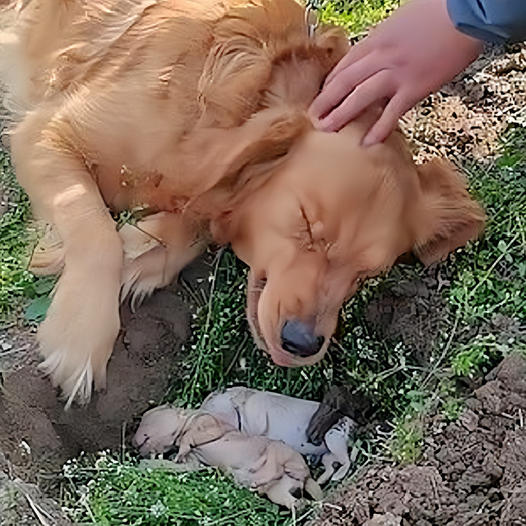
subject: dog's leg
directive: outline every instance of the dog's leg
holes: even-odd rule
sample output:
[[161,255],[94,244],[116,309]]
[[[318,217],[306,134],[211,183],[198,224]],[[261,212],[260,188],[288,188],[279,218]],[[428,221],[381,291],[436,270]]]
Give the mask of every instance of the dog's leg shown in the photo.
[[281,464],[278,459],[271,449],[271,446],[268,446],[263,457],[259,459],[257,463],[250,468],[249,472],[253,474],[252,487],[258,487],[266,485],[281,478],[285,473],[285,468],[282,462]]
[[50,375],[54,384],[60,386],[69,404],[77,397],[82,404],[90,400],[93,380],[97,388],[104,388],[106,379],[106,366],[119,330],[119,293],[122,262],[122,246],[113,221],[99,192],[97,185],[88,171],[84,162],[71,145],[61,134],[62,127],[57,124],[41,127],[29,117],[16,131],[11,142],[18,178],[30,196],[34,210],[47,222],[54,225],[63,244],[64,270],[58,284],[45,320],[39,328],[38,337],[41,351],[45,358],[42,368]]
[[330,452],[325,454],[322,458],[322,464],[325,470],[320,477],[316,481],[319,485],[323,485],[325,483],[330,480],[335,470],[334,467],[334,462],[336,461],[336,457]]
[[349,469],[351,465],[351,463],[348,457],[345,459],[338,459],[338,462],[342,462],[341,466],[336,471],[333,476],[331,480],[337,481],[341,480],[346,476]]
[[[326,470],[318,481],[320,484],[332,478],[332,480],[341,480],[346,474],[350,467],[350,462],[347,442],[349,433],[344,433],[337,429],[333,428],[325,436],[325,443],[329,451],[330,452],[323,457],[322,462]],[[335,474],[334,463],[337,462],[340,466]]]
[[333,430],[329,431],[325,438],[325,442],[329,450],[335,457],[340,466],[332,478],[332,480],[339,481],[345,477],[350,467],[351,463],[349,456],[348,445],[349,436],[355,427],[355,422],[348,417],[343,417],[338,423]]
[[295,510],[297,500],[293,493],[301,494],[301,483],[284,474],[280,479],[262,488],[259,492],[267,495],[268,498],[274,503],[287,508],[292,511]]
[[205,250],[207,244],[198,237],[198,227],[193,223],[189,221],[181,214],[162,212],[144,218],[135,225],[127,224],[120,230],[120,235],[123,242],[125,262],[121,279],[122,286],[121,295],[122,301],[131,294],[131,303],[133,310],[146,297],[156,289],[166,286],[174,280],[182,269]]

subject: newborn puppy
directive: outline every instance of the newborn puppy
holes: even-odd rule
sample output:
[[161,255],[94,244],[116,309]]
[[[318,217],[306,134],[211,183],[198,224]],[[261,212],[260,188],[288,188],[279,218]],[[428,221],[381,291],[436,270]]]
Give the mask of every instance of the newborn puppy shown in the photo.
[[[307,431],[313,417],[320,410],[320,403],[291,397],[276,393],[259,391],[243,387],[235,387],[210,394],[202,404],[201,409],[216,416],[226,423],[251,436],[264,436],[270,439],[283,441],[299,453],[322,458],[322,463],[326,470],[318,480],[320,484],[332,479],[341,480],[348,471],[350,464],[347,447],[349,436],[355,425],[352,419],[342,414],[328,427],[319,443],[315,444],[308,439]],[[340,463],[340,468],[335,472],[333,464]]]
[[262,436],[250,437],[213,415],[202,410],[186,410],[165,406],[160,406],[145,413],[133,440],[143,456],[167,452],[175,446],[180,448],[175,462],[184,462],[197,459],[205,465],[218,467],[232,475],[237,483],[256,491],[260,494],[266,494],[272,502],[293,509],[297,500],[293,495],[305,491],[318,500],[322,498],[322,493],[317,483],[311,478],[309,469],[301,455],[285,444]]

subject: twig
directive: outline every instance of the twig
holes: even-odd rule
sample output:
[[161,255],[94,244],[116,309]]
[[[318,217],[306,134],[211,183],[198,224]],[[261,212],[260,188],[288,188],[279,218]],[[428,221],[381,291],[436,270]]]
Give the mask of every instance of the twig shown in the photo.
[[223,376],[227,378],[237,360],[242,351],[243,350],[248,339],[248,334],[245,333],[244,336],[243,340],[239,345],[237,350],[234,356],[228,365]]
[[19,484],[16,485],[18,489],[26,499],[33,512],[38,520],[42,526],[51,526],[47,519],[51,519],[51,517],[45,510],[35,503],[27,491]]

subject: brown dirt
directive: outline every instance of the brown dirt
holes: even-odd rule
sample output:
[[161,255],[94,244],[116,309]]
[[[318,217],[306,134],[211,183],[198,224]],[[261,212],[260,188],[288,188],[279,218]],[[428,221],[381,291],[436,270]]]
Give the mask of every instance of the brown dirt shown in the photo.
[[422,459],[417,465],[398,466],[380,465],[370,468],[353,483],[333,497],[334,506],[327,507],[320,517],[311,524],[315,526],[357,525],[378,526],[383,525],[420,526],[441,525],[456,526],[509,526],[526,524],[526,429],[523,424],[526,413],[526,360],[516,355],[504,360],[499,367],[488,376],[488,382],[474,392],[474,396],[467,401],[466,408],[458,421],[449,423],[439,416],[428,419],[424,429],[425,443]]
[[0,400],[0,450],[13,465],[15,472],[28,480],[34,480],[38,471],[59,469],[66,459],[76,456],[82,451],[91,452],[120,446],[128,425],[152,404],[161,400],[166,391],[177,357],[177,353],[188,332],[188,310],[182,300],[172,290],[166,289],[157,293],[143,304],[136,314],[131,314],[126,308],[123,313],[123,329],[109,364],[108,373],[108,388],[105,393],[97,394],[86,408],[74,407],[65,412],[63,403],[57,399],[57,393],[37,369],[35,358],[27,360],[25,364],[17,370],[4,374],[2,393]]
[[51,499],[44,496],[41,491],[36,485],[26,483],[15,475],[11,464],[0,453],[0,526],[41,526],[46,524],[54,526],[71,526],[71,522],[64,516],[58,504]]
[[514,45],[488,47],[485,54],[453,81],[437,93],[432,95],[408,113],[403,120],[403,129],[414,144],[417,159],[422,160],[439,155],[459,163],[471,158],[480,161],[494,156],[503,134],[510,125],[517,124],[526,125],[526,44],[516,44]]
[[446,306],[441,294],[441,285],[447,281],[439,274],[439,268],[433,268],[427,270],[423,276],[407,280],[399,280],[397,284],[389,289],[378,294],[371,300],[367,307],[366,318],[381,338],[396,342],[402,341],[404,346],[413,353],[418,363],[424,365],[429,363],[429,356],[444,324]]

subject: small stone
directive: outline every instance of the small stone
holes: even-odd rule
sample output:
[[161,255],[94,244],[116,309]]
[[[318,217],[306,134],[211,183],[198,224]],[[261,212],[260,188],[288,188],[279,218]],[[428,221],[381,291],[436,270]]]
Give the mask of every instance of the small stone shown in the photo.
[[400,526],[401,524],[402,518],[395,515],[389,512],[383,514],[376,514],[363,525],[365,526]]
[[467,430],[471,432],[475,430],[478,426],[479,419],[478,415],[474,412],[468,409],[463,412],[459,419],[461,423]]

